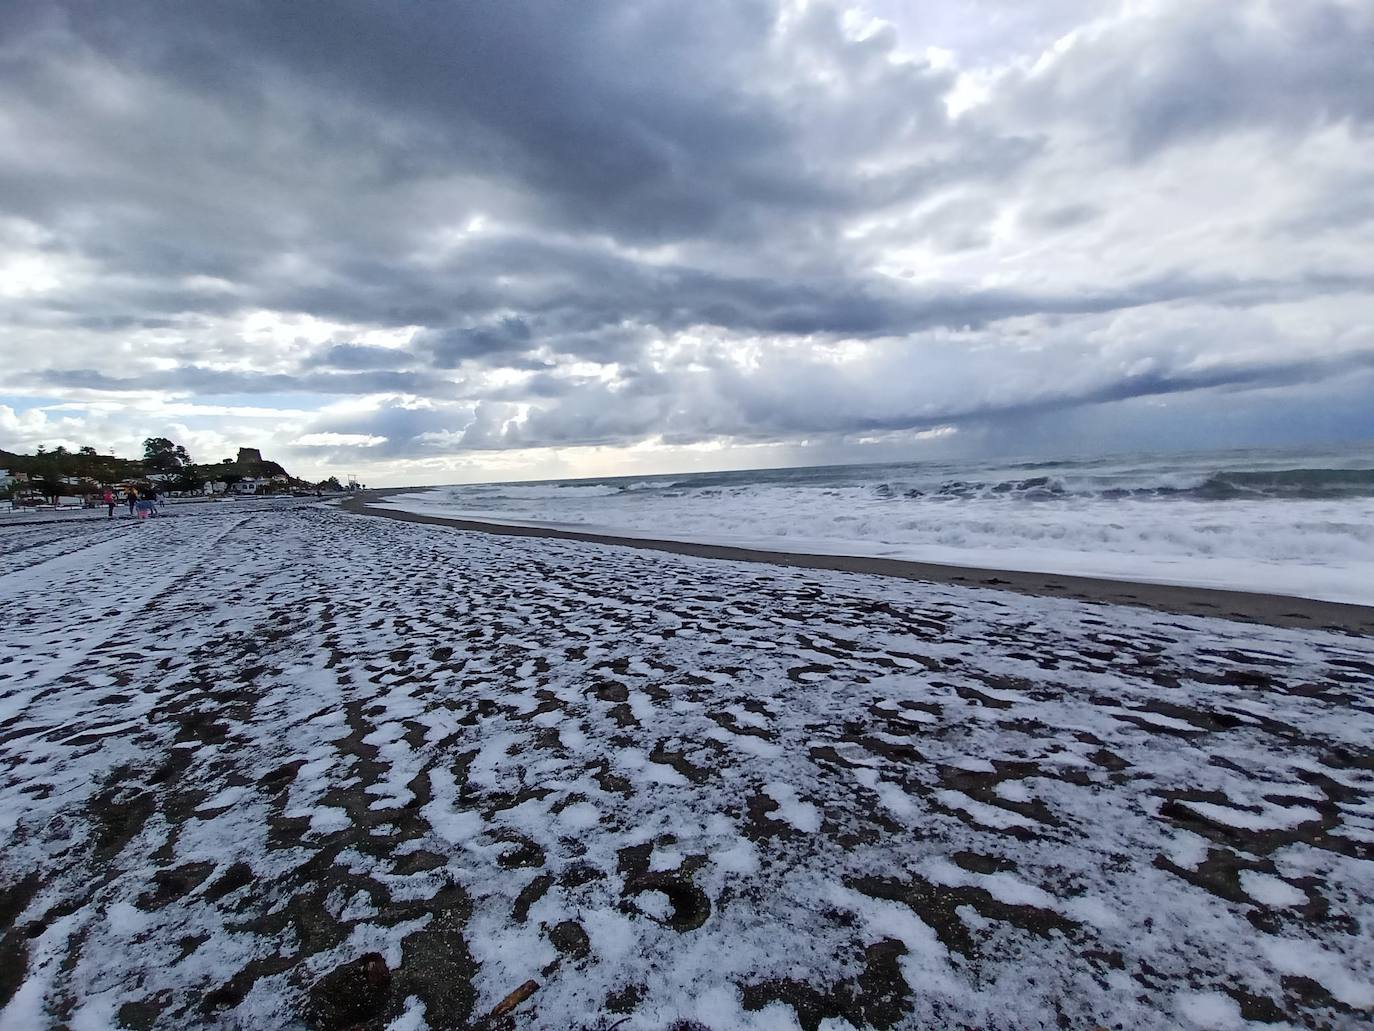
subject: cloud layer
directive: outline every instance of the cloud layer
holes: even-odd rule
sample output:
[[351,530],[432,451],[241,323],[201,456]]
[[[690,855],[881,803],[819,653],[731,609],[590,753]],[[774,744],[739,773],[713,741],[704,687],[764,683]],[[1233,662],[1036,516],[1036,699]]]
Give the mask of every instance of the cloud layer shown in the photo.
[[[306,471],[349,467],[399,481],[632,466],[716,462],[808,446],[858,458],[876,435],[919,458],[923,430],[941,447],[1006,447],[1009,427],[1037,420],[1043,447],[1074,445],[1085,406],[1116,406],[1121,442],[1145,447],[1201,393],[1242,413],[1256,390],[1292,414],[1371,382],[1374,354],[1368,260],[1374,233],[1374,8],[1360,1],[1049,3],[1035,20],[1010,0],[962,0],[936,20],[898,5],[781,2],[187,4],[126,2],[5,4],[0,21],[0,446],[91,442],[130,448],[145,435],[170,432],[205,452],[253,442]],[[1330,436],[1369,433],[1357,405],[1291,424]],[[1274,435],[1241,416],[1230,439]]]

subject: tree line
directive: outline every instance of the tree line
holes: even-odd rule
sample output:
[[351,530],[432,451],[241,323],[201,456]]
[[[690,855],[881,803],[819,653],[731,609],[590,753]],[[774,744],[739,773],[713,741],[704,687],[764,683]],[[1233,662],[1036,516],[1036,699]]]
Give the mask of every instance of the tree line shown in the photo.
[[[231,486],[250,476],[269,476],[286,471],[276,462],[253,463],[261,468],[244,468],[232,458],[218,463],[197,464],[184,446],[164,437],[154,437],[143,440],[143,459],[128,459],[98,452],[94,447],[84,446],[72,451],[60,445],[50,450],[40,444],[35,454],[27,455],[0,450],[0,469],[27,474],[28,484],[14,483],[0,489],[0,497],[11,497],[27,491],[51,498],[67,495],[89,495],[120,483],[157,484],[161,489],[177,492],[200,492],[208,481],[219,481]],[[335,476],[316,483],[289,477],[289,487],[339,491],[343,488]],[[79,480],[77,484],[68,483],[69,478]]]

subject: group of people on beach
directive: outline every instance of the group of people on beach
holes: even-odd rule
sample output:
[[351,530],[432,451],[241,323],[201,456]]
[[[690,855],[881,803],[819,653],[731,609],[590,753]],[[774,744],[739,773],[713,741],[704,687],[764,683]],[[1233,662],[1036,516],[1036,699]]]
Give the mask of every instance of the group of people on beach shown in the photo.
[[[155,488],[148,486],[141,489],[130,485],[124,492],[130,517],[145,518],[157,517],[160,513],[160,499]],[[118,500],[113,490],[106,487],[102,499],[107,507],[107,518],[113,519]]]

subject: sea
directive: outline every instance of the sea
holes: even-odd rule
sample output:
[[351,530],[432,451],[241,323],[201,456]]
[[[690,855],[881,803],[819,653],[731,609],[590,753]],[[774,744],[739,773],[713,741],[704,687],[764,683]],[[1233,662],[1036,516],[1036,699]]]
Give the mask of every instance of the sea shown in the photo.
[[1054,460],[930,461],[446,486],[390,498],[388,503],[411,511],[492,522],[573,529],[622,536],[715,543],[794,552],[885,557],[995,569],[1034,571],[1236,589],[1374,605],[1374,442],[1318,448],[1142,453]]

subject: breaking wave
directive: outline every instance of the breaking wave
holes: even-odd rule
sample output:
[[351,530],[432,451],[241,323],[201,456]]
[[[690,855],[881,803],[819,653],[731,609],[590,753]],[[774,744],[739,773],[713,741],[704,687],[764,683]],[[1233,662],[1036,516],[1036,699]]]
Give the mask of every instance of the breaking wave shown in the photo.
[[1129,476],[1041,476],[993,481],[948,480],[932,487],[883,482],[872,488],[875,497],[940,500],[1011,499],[1034,501],[1080,497],[1106,500],[1129,499],[1192,499],[1209,501],[1282,499],[1313,500],[1374,497],[1374,469],[1295,468],[1291,469],[1221,471],[1210,474],[1163,474],[1154,482],[1132,483]]
[[393,502],[420,511],[471,519],[569,527],[613,534],[732,544],[766,549],[877,555],[975,566],[1206,584],[1374,604],[1374,448],[1360,445],[1328,453],[1220,452],[1026,463],[916,463],[738,471],[446,487]]

